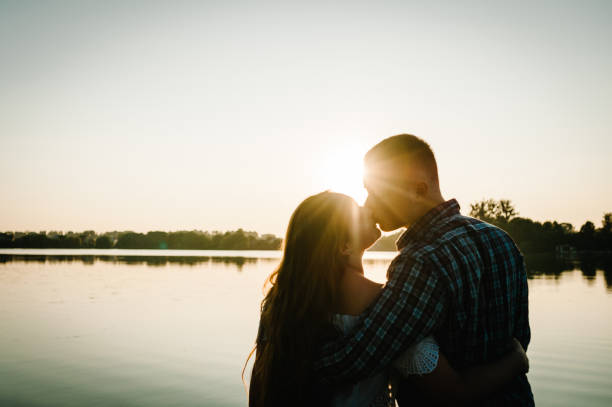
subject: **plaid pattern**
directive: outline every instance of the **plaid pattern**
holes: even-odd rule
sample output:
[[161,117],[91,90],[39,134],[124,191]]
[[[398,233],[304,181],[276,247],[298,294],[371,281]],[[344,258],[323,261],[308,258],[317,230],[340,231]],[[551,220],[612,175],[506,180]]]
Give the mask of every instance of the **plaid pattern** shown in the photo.
[[[456,369],[492,361],[505,352],[510,339],[516,337],[526,350],[530,340],[530,329],[528,319],[528,291],[526,270],[522,255],[510,237],[502,230],[482,221],[461,215],[457,201],[452,199],[431,210],[401,236],[397,242],[399,253],[389,266],[386,284],[378,298],[364,313],[358,326],[351,334],[325,344],[315,364],[316,375],[325,386],[357,381],[374,374],[388,367],[401,352],[430,334],[434,334],[443,352]],[[490,406],[517,405],[530,406],[535,404],[526,375],[518,377],[501,391],[489,397],[481,404]]]

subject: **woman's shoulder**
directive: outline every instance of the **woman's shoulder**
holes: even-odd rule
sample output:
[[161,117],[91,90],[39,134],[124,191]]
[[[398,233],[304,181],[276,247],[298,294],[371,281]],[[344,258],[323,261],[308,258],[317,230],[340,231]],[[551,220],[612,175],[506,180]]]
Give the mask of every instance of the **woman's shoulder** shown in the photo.
[[364,275],[357,272],[347,270],[342,277],[340,288],[340,295],[339,314],[359,315],[369,307],[381,292],[382,285],[366,278]]

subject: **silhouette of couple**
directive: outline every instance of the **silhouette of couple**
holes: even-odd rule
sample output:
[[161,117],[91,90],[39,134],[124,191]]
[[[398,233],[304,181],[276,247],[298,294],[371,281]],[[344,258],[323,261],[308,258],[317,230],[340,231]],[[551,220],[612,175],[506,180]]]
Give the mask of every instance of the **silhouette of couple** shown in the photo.
[[[283,244],[283,254],[279,265],[268,279],[269,289],[262,303],[259,330],[253,352],[255,356],[249,389],[249,406],[412,406],[443,405],[534,406],[533,396],[526,375],[529,365],[525,351],[530,340],[527,278],[522,254],[505,232],[485,222],[461,215],[456,199],[445,200],[440,192],[436,161],[429,144],[414,135],[401,134],[382,141],[366,153],[364,183],[368,196],[363,208],[347,195],[327,191],[308,197],[295,210],[291,217]],[[364,277],[362,255],[380,236],[379,226],[385,232],[407,227],[397,242],[398,253],[389,266],[385,285],[378,284]]]

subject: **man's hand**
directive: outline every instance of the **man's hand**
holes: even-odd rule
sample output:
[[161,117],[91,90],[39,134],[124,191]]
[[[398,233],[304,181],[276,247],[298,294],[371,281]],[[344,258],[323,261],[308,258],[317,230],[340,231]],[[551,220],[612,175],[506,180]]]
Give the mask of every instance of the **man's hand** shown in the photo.
[[513,348],[512,352],[516,355],[514,358],[519,366],[520,372],[525,374],[529,372],[529,360],[527,355],[524,349],[520,343],[517,338],[513,338]]

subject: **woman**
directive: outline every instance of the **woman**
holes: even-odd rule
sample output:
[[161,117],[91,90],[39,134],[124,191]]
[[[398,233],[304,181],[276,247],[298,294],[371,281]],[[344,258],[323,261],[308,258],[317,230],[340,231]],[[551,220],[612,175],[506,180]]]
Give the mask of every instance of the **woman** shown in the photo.
[[[279,265],[267,280],[271,286],[262,302],[260,323],[255,350],[255,361],[250,381],[249,406],[306,405],[319,405],[323,401],[316,398],[321,396],[314,386],[316,382],[312,367],[312,362],[320,345],[340,331],[347,334],[354,325],[362,312],[375,300],[382,286],[363,276],[362,253],[380,237],[380,233],[367,210],[358,206],[355,201],[346,195],[326,191],[309,197],[298,206],[291,217],[284,241],[283,255]],[[494,363],[480,366],[459,373],[451,367],[431,336],[404,352],[393,364],[402,376],[415,381],[434,402],[452,405],[471,402],[485,396],[528,369],[526,354],[515,339],[514,351]],[[391,371],[386,371],[345,388],[339,388],[332,396],[334,406],[394,405],[394,396],[389,390]]]

